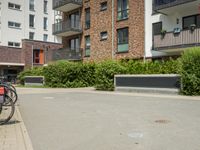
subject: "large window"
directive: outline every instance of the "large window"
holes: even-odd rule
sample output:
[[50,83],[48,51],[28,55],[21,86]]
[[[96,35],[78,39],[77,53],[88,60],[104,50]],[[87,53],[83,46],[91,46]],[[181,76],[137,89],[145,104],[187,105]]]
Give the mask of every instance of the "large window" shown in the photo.
[[48,26],[48,20],[45,16],[44,18],[44,21],[43,26],[44,30],[47,30]]
[[46,0],[44,0],[44,13],[47,13],[48,7],[47,8],[48,4],[48,1]]
[[88,9],[85,9],[85,28],[88,29],[90,28],[90,8],[86,8]]
[[183,17],[183,29],[188,29],[192,26],[190,25],[196,25],[196,27],[200,27],[200,15],[192,15],[194,16]]
[[35,16],[30,14],[29,17],[29,27],[34,28]]
[[118,52],[127,52],[128,50],[129,45],[128,40],[129,42],[128,38],[129,40],[128,35],[128,28],[121,28],[123,29],[118,29],[117,31],[118,41],[117,45],[118,43]]
[[117,4],[118,8],[117,10],[118,16],[118,20],[128,19],[126,18],[128,18],[129,8],[128,4],[128,0],[117,0]]
[[35,4],[34,0],[29,0],[29,10],[34,11],[35,9]]
[[44,64],[44,51],[39,49],[34,49],[33,52],[33,63],[36,64]]
[[90,36],[85,36],[85,56],[88,57],[90,56],[90,45],[91,47],[90,40]]

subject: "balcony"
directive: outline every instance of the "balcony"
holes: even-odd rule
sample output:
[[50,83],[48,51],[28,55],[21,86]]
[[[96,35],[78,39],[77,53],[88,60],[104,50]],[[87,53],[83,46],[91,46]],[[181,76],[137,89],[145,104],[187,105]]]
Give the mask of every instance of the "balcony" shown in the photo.
[[196,28],[194,31],[188,30],[183,30],[179,32],[181,33],[168,32],[164,35],[154,35],[153,48],[155,50],[166,52],[176,52],[181,51],[188,47],[199,46],[200,46],[200,28]]
[[55,50],[57,51],[53,52],[52,60],[53,59],[54,61],[59,60],[66,60],[77,61],[82,60],[83,56],[83,52],[82,49],[78,48],[80,49],[61,48],[63,49]]
[[59,11],[64,12],[68,12],[79,8],[82,7],[82,0],[53,0],[53,9]]
[[194,9],[193,10],[197,7],[198,9],[199,1],[197,0],[154,0],[153,5],[153,11],[162,13],[166,14],[176,12],[180,10],[180,11],[186,9],[184,8],[190,9],[190,7]]
[[75,35],[80,34],[82,33],[81,24],[80,26],[80,21],[74,21],[68,20],[66,21],[61,22],[54,24],[53,25],[53,35],[60,36],[64,37],[71,36]]

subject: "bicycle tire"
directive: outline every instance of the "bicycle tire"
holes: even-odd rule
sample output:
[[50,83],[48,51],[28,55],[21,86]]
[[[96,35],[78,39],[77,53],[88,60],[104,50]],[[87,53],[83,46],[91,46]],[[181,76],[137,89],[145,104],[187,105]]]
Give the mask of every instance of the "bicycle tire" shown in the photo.
[[[18,96],[16,92],[17,91],[12,90],[14,89],[9,88],[7,90],[6,88],[8,96],[12,98],[14,104],[16,104],[17,100],[18,100]],[[9,92],[8,93],[8,91],[9,91]]]
[[0,116],[0,125],[6,124],[13,116],[15,111],[15,107],[12,99],[7,95],[5,95],[5,98],[7,102],[6,106],[3,102],[0,107],[1,107],[0,111],[1,109]]

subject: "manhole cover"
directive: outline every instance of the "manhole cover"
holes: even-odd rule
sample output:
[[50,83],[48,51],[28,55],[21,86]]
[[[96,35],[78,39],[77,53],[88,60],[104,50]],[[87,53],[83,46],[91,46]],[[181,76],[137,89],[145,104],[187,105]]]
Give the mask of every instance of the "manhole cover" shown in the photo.
[[155,123],[166,124],[170,122],[169,120],[156,120]]

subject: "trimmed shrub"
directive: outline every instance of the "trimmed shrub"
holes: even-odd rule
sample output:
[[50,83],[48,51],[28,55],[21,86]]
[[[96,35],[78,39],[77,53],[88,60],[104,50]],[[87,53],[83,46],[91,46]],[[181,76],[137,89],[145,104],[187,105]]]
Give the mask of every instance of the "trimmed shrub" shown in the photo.
[[19,80],[20,84],[24,85],[24,82],[25,76],[43,76],[43,67],[33,67],[35,68],[24,70],[26,71],[20,72],[20,73],[17,78]]
[[103,62],[98,64],[96,68],[96,86],[95,86],[97,90],[114,90],[114,75],[118,74],[122,74],[126,73],[126,68],[119,63],[120,62],[114,61],[105,61]]
[[94,86],[95,78],[95,64],[91,63],[79,63],[63,61],[59,61],[46,67],[44,67],[44,71],[45,81],[46,85],[50,87],[72,87],[70,88],[83,87]]
[[189,50],[185,51],[181,58],[181,68],[182,86],[182,93],[186,95],[200,95],[200,48],[193,48],[191,49],[187,49]]

